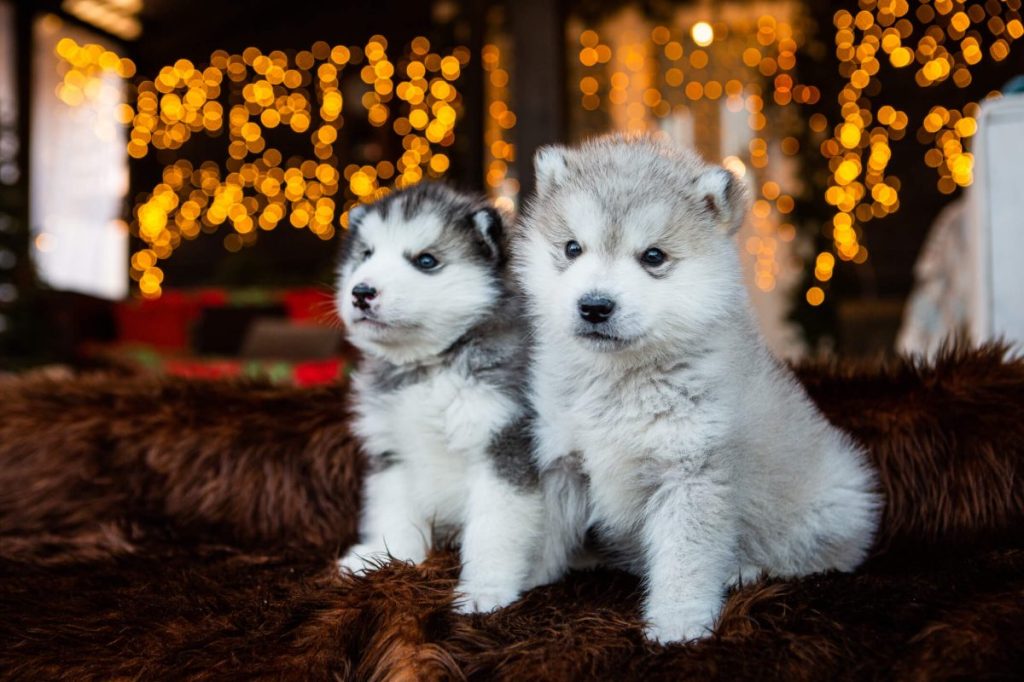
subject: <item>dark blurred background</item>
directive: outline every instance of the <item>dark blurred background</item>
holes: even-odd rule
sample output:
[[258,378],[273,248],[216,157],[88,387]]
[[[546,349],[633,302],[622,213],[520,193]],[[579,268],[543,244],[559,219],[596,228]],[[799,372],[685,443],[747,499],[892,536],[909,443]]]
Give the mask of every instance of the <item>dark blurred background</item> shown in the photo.
[[[974,144],[985,111],[1024,69],[1020,0],[978,2],[885,0],[725,2],[488,2],[484,0],[353,3],[181,0],[0,1],[0,370],[47,364],[113,365],[200,376],[267,374],[283,381],[314,383],[335,378],[349,360],[331,306],[332,266],[350,206],[408,184],[437,178],[487,194],[502,208],[514,212],[532,189],[531,157],[537,146],[615,131],[648,132],[691,146],[749,181],[757,201],[737,243],[756,311],[772,349],[788,359],[819,352],[863,356],[933,348],[937,338],[969,325],[970,309],[948,312],[949,296],[929,294],[918,263],[930,234],[957,218],[976,176]],[[956,262],[957,242],[934,238],[942,290],[969,299],[944,263]]]

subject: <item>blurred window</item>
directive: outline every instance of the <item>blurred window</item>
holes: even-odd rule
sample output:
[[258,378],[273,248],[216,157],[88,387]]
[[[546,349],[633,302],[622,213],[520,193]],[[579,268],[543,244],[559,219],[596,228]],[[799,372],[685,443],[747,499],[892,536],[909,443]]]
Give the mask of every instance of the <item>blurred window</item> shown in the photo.
[[121,217],[129,180],[125,130],[117,121],[118,107],[124,96],[124,83],[118,74],[92,65],[104,51],[114,49],[98,36],[82,28],[68,26],[50,14],[39,18],[34,26],[32,102],[30,145],[30,219],[35,263],[40,279],[52,288],[112,299],[124,298],[128,291],[128,231]]
[[18,161],[17,113],[14,28],[14,13],[12,4],[0,0],[0,337],[11,328],[6,309],[18,299],[18,292],[13,279],[13,272],[18,263],[15,244],[16,223],[14,215],[16,202],[11,195],[12,190],[8,186],[15,185],[21,176]]
[[17,95],[15,65],[14,12],[12,6],[6,2],[0,2],[0,184],[13,185],[18,181],[20,173],[17,163],[17,157],[19,146],[17,135]]

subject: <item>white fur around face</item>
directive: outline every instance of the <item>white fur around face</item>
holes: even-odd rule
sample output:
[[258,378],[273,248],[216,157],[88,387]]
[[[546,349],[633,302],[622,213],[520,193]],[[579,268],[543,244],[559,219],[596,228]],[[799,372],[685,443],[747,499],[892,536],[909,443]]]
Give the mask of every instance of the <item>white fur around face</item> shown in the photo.
[[[566,338],[574,338],[574,329],[579,323],[578,304],[583,295],[593,292],[611,297],[617,305],[614,332],[630,343],[630,352],[639,355],[655,355],[673,348],[681,338],[700,337],[708,322],[742,303],[742,281],[732,267],[720,267],[736,256],[725,239],[692,252],[682,244],[674,248],[659,238],[675,218],[671,206],[662,202],[641,205],[626,212],[620,223],[621,235],[613,253],[602,246],[608,221],[595,197],[582,192],[567,195],[564,215],[571,237],[581,245],[584,252],[566,267],[563,253],[567,239],[554,242],[540,231],[529,231],[521,241],[522,253],[520,261],[523,285],[539,325]],[[662,269],[671,274],[655,279],[638,259],[650,246],[664,249],[671,260]],[[605,355],[587,340],[577,340],[576,351],[588,359],[594,351],[599,358]]]
[[[691,156],[643,141],[602,140],[558,155],[566,170],[554,177],[530,209],[517,245],[516,267],[528,299],[535,339],[530,386],[538,418],[535,435],[547,511],[545,541],[537,572],[546,581],[564,573],[588,528],[598,528],[615,561],[644,577],[647,592],[644,609],[650,638],[662,642],[694,640],[711,633],[728,587],[761,572],[786,577],[830,569],[851,570],[864,558],[876,527],[880,502],[863,452],[825,420],[789,373],[766,350],[749,312],[733,245],[727,235],[747,201],[728,176]],[[614,314],[600,329],[619,340],[612,344],[580,335],[592,328],[580,322],[578,299],[589,292],[614,300]],[[663,269],[644,268],[638,258],[648,247],[658,247],[669,257]],[[572,260],[563,255],[566,241],[579,241],[583,253]]]
[[[464,258],[457,258],[436,249],[445,227],[437,216],[428,213],[414,217],[412,226],[396,209],[386,219],[376,212],[368,212],[360,224],[359,235],[364,244],[365,258],[361,253],[340,272],[337,306],[351,342],[361,350],[399,364],[431,357],[446,349],[489,310],[497,294],[492,275],[487,268]],[[351,291],[360,282],[377,290],[368,314],[356,308]],[[409,261],[425,251],[440,260],[440,267],[428,272],[420,271]]]

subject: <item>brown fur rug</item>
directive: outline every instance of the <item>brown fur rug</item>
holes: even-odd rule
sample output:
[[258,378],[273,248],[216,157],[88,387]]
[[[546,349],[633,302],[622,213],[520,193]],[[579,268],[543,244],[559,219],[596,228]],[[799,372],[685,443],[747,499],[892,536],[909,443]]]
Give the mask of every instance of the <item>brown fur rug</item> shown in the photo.
[[450,610],[457,568],[453,552],[442,547],[421,567],[395,563],[365,577],[343,579],[334,573],[334,560],[354,538],[361,460],[346,425],[344,387],[302,390],[261,385],[93,375],[67,378],[32,376],[0,380],[0,676],[12,679],[462,679],[863,679],[1022,679],[1024,663],[1024,361],[1007,359],[1001,348],[950,353],[929,368],[898,362],[884,367],[805,367],[800,376],[830,418],[869,447],[885,487],[888,508],[872,560],[856,573],[750,584],[732,593],[714,636],[695,645],[662,647],[644,642],[638,617],[639,589],[635,578],[613,571],[575,573],[556,585],[535,590],[506,610],[469,618]]

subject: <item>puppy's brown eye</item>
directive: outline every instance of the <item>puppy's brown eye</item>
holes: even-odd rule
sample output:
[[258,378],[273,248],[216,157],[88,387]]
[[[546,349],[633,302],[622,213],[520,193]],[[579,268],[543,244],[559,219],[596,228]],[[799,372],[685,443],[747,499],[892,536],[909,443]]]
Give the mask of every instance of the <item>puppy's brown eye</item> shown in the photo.
[[666,256],[664,252],[654,246],[646,250],[642,255],[640,260],[646,265],[654,267],[661,265],[665,262]]
[[571,240],[565,244],[565,254],[570,259],[574,259],[580,256],[583,251],[582,247],[576,240]]

